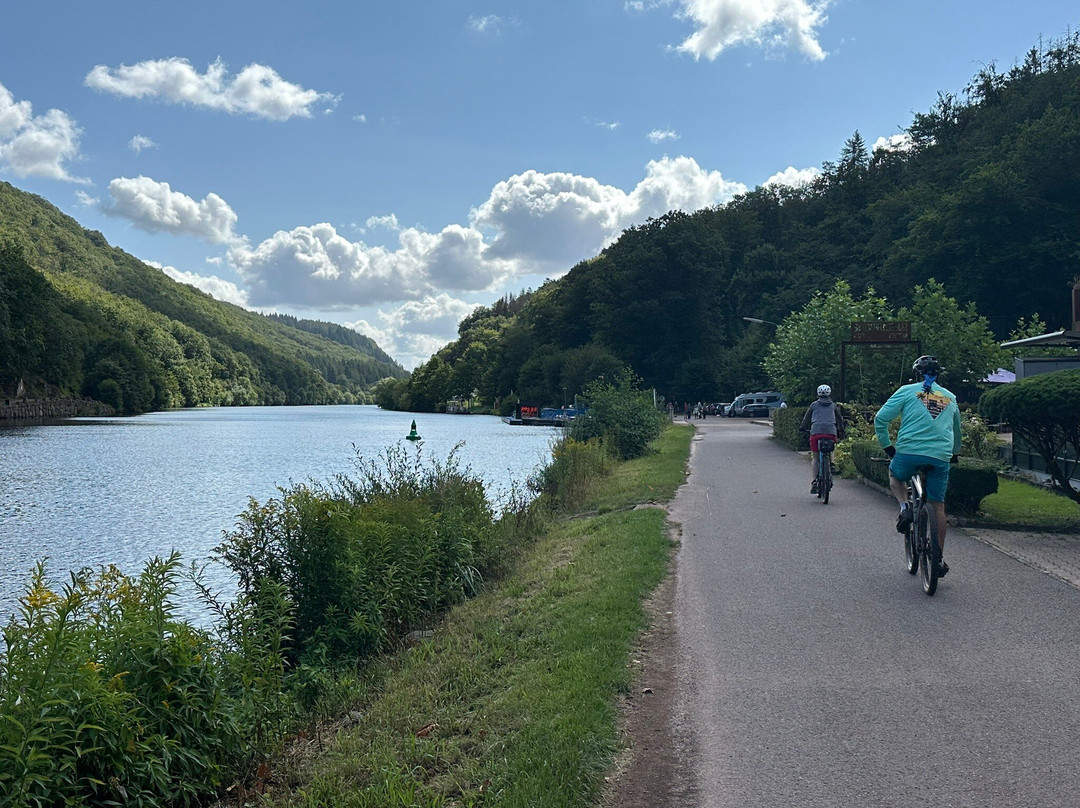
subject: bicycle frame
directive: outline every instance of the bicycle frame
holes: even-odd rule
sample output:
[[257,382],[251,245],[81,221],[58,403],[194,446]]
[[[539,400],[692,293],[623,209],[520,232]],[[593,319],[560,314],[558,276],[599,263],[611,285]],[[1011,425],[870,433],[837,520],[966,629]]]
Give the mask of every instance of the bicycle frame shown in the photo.
[[816,476],[818,485],[818,495],[823,504],[828,504],[832,485],[831,449],[827,450],[819,448],[818,453],[818,459],[817,472]]

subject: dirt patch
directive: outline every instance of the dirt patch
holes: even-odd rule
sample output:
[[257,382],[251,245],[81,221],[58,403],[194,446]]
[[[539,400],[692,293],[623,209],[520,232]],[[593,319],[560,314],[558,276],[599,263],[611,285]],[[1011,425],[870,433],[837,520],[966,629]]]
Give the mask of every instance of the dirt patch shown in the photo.
[[679,748],[672,724],[677,686],[676,658],[677,650],[674,610],[675,578],[673,570],[645,604],[650,616],[650,628],[644,632],[631,659],[635,677],[631,691],[620,704],[620,728],[624,750],[617,759],[599,804],[605,808],[675,808],[677,803],[671,787],[678,781]]

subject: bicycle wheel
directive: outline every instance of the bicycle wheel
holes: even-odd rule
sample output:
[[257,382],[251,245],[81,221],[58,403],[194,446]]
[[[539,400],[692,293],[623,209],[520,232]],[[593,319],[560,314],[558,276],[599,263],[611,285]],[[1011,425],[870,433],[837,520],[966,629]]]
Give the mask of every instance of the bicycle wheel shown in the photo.
[[[915,575],[919,570],[920,561],[914,520],[911,526],[909,526],[904,536],[906,568],[910,575]],[[915,508],[915,503],[911,503],[909,507]]]
[[819,484],[819,490],[825,492],[822,494],[823,504],[828,504],[832,485],[831,462],[831,454],[822,452],[821,455],[821,472],[820,470],[821,481]]
[[938,581],[938,566],[940,559],[940,552],[937,538],[936,521],[932,506],[923,506],[920,511],[918,522],[919,526],[919,537],[920,557],[919,564],[924,592],[930,597],[935,593]]

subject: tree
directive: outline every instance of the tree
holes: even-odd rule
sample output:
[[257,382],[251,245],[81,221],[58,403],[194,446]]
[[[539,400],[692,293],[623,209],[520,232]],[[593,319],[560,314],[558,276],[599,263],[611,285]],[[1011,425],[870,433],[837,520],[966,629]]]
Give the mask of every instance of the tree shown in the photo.
[[640,381],[630,371],[620,371],[613,379],[601,378],[588,385],[584,393],[588,408],[586,412],[573,420],[569,434],[573,439],[583,441],[602,437],[613,452],[623,459],[631,459],[644,455],[650,443],[660,434],[665,418],[653,404],[651,391],[640,390]]
[[949,389],[960,397],[970,400],[975,398],[978,384],[1007,360],[992,332],[986,319],[978,314],[972,302],[962,308],[955,299],[947,296],[943,285],[931,278],[925,285],[915,287],[915,298],[911,308],[901,308],[897,318],[912,322],[912,336],[922,341],[923,353],[936,356],[944,369]]
[[[827,293],[817,292],[801,311],[789,315],[778,327],[775,340],[769,345],[763,365],[776,390],[781,391],[791,403],[809,403],[818,385],[825,383],[837,388],[840,375],[841,343],[849,338],[851,321],[892,319],[892,312],[883,298],[876,297],[872,288],[860,299],[853,299],[849,283],[841,280]],[[873,377],[873,367],[868,366],[862,374],[856,373],[852,383],[848,384],[849,399],[858,400],[879,387],[882,380]]]
[[1018,436],[1035,449],[1043,460],[1055,488],[1080,504],[1080,489],[1074,488],[1071,480],[1077,469],[1080,456],[1080,408],[1076,405],[1080,398],[1080,370],[1063,370],[1030,377],[1005,385],[984,395],[980,402],[980,409],[985,416],[994,421],[1006,421],[1012,425],[1014,437]]

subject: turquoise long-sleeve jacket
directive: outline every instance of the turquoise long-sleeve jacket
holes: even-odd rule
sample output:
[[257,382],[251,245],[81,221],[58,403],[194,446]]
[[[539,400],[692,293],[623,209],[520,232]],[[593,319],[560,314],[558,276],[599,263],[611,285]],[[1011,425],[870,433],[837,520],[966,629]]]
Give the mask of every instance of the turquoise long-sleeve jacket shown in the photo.
[[953,394],[935,382],[929,392],[925,392],[923,383],[919,382],[900,387],[886,402],[877,413],[874,422],[876,437],[883,448],[891,444],[888,428],[890,422],[899,415],[901,421],[896,441],[897,453],[921,455],[947,461],[954,455],[959,454],[961,446],[961,423],[959,409]]

